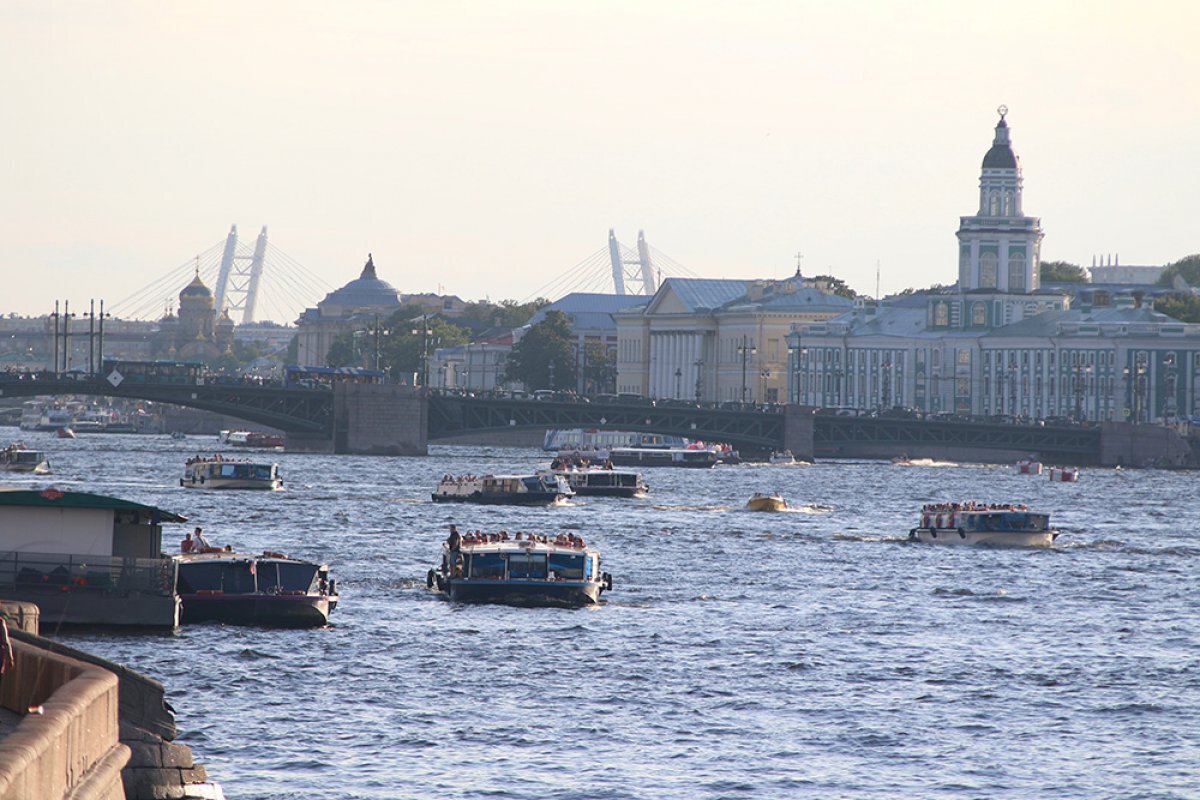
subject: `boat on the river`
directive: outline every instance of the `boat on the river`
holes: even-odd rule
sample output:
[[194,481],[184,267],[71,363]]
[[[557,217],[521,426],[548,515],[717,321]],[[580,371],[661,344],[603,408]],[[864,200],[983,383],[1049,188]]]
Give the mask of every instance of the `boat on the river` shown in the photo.
[[176,569],[176,589],[182,603],[181,621],[185,624],[212,621],[236,624],[282,627],[318,627],[326,625],[339,600],[335,580],[330,577],[326,564],[291,558],[282,553],[267,551],[257,554],[236,552],[231,549],[208,546],[202,538],[192,539],[190,533],[183,547],[192,551],[173,555]]
[[574,533],[564,533],[551,537],[519,532],[510,537],[506,531],[494,534],[471,532],[461,537],[452,526],[451,536],[442,544],[441,564],[427,573],[427,585],[454,601],[536,606],[584,606],[598,603],[603,592],[612,590],[612,576],[601,571],[599,552]]
[[768,463],[775,465],[794,465],[796,460],[793,454],[789,449],[779,451],[775,451],[771,453],[768,459]]
[[1043,471],[1043,464],[1032,456],[1017,461],[1015,466],[1017,474],[1041,475]]
[[77,438],[74,430],[70,427],[60,427],[56,429],[56,436],[60,439],[73,439]]
[[788,506],[785,499],[777,492],[768,494],[756,493],[750,498],[745,507],[747,511],[760,511],[773,512],[786,510]]
[[607,463],[603,466],[593,467],[573,467],[565,459],[559,458],[552,462],[551,471],[565,479],[574,493],[581,496],[603,496],[629,498],[645,496],[649,492],[649,488],[640,473],[630,470],[619,470]]
[[1048,471],[1048,477],[1051,482],[1077,482],[1079,478],[1079,469],[1071,467],[1050,467]]
[[923,506],[919,526],[910,530],[910,540],[930,543],[1029,547],[1051,545],[1060,532],[1050,527],[1050,514],[1030,512],[1024,504],[989,504],[970,501],[962,503],[936,503]]
[[455,502],[494,505],[550,505],[575,495],[566,479],[550,470],[529,475],[443,475],[431,497],[434,502]]
[[196,456],[187,460],[185,466],[185,474],[180,480],[180,485],[188,488],[209,489],[245,489],[274,490],[283,487],[283,480],[280,476],[277,464],[269,462],[256,462],[249,459],[233,459],[217,454],[210,456]]
[[219,441],[224,444],[228,444],[235,447],[270,449],[284,448],[286,441],[284,435],[264,432],[223,430],[219,432]]
[[36,474],[47,474],[51,471],[49,461],[42,451],[30,449],[22,442],[14,442],[0,451],[0,470],[15,472],[30,472]]
[[615,466],[713,468],[721,459],[721,455],[717,450],[710,448],[654,448],[616,447],[608,452],[608,460]]

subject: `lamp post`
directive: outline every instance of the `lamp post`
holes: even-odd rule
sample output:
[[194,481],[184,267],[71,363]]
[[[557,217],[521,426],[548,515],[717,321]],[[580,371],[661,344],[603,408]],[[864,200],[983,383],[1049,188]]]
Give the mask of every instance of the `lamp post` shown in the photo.
[[755,346],[749,344],[748,335],[743,335],[742,343],[737,349],[741,356],[742,364],[741,402],[746,403],[747,384],[746,379],[748,356],[756,354],[757,350]]
[[694,364],[696,371],[695,397],[697,405],[701,403],[702,393],[702,374],[703,360],[697,360]]
[[882,406],[881,410],[887,410],[890,406],[891,363],[890,357],[886,357],[881,366],[883,370],[882,377],[882,387],[881,394]]
[[682,371],[681,367],[677,367],[675,371],[676,387],[675,397],[682,399],[682,394],[681,387]]
[[428,381],[428,348],[429,338],[432,333],[431,329],[428,325],[427,321],[423,320],[420,329],[412,329],[411,334],[415,336],[419,334],[422,338],[422,343],[421,352],[422,358],[420,374],[421,374],[421,387],[426,386]]
[[1075,418],[1077,422],[1082,422],[1084,417],[1083,404],[1083,397],[1087,375],[1090,374],[1091,368],[1081,364],[1077,364],[1075,368]]
[[760,371],[759,397],[760,402],[766,402],[766,397],[767,393],[766,384],[771,377],[771,373],[769,369],[764,369]]

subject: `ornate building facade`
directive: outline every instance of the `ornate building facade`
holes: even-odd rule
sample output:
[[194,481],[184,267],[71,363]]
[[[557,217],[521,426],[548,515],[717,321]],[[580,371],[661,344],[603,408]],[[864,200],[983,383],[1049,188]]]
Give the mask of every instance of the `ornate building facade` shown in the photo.
[[395,288],[377,276],[373,258],[369,255],[359,277],[327,295],[316,307],[306,309],[297,320],[298,364],[309,366],[324,366],[331,346],[339,334],[363,329],[378,319],[383,321],[401,306],[400,294]]
[[1150,421],[1200,414],[1200,325],[1183,323],[1136,304],[1131,297],[1117,297],[1111,306],[1071,305],[1069,296],[1039,289],[1041,220],[1023,214],[1021,165],[1012,149],[1005,107],[1001,107],[992,145],[983,158],[978,213],[961,219],[958,232],[959,280],[955,287],[866,305],[822,322],[794,325],[789,336],[789,400],[805,405],[885,410],[901,405],[930,413],[1076,418],[1081,420]]
[[232,351],[235,324],[224,310],[218,318],[216,313],[214,295],[201,279],[197,270],[196,276],[178,295],[178,314],[168,314],[159,322],[159,331],[154,344],[154,350],[157,357],[173,360],[211,362]]

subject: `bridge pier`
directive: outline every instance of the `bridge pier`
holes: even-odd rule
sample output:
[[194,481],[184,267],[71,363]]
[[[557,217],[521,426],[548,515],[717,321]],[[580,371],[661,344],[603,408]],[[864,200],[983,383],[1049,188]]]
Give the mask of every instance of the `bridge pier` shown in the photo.
[[379,455],[427,455],[428,400],[419,390],[408,386],[338,383],[334,389],[334,424],[332,452],[336,454]]
[[1126,422],[1107,422],[1101,424],[1101,435],[1100,460],[1102,466],[1182,468],[1197,466],[1189,442],[1173,428],[1154,424],[1134,424]]
[[788,404],[784,407],[783,448],[791,451],[796,459],[810,462],[814,460],[815,449],[814,444],[814,407]]

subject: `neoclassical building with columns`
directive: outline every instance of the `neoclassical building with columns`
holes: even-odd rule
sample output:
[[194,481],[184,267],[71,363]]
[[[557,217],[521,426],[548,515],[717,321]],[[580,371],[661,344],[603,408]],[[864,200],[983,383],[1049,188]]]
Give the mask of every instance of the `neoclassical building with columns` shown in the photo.
[[1073,418],[1094,421],[1153,421],[1200,414],[1200,325],[1182,323],[1139,304],[1132,295],[1116,297],[1110,306],[1072,305],[1067,295],[1042,290],[1039,285],[1041,220],[1023,214],[1021,165],[1013,150],[1004,106],[982,163],[978,209],[974,215],[961,217],[958,233],[958,283],[951,288],[867,304],[825,321],[794,324],[788,336],[788,400],[805,405],[883,410],[902,405],[931,413]]
[[705,401],[783,402],[788,384],[787,335],[793,324],[820,321],[842,313],[853,307],[853,301],[832,293],[822,282],[804,279],[799,273],[783,280],[758,279],[754,280],[667,278],[645,306],[611,314],[617,325],[617,391],[657,399],[681,399]]

